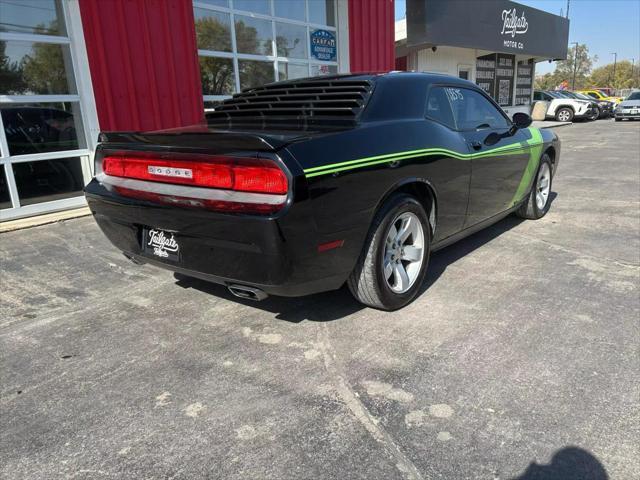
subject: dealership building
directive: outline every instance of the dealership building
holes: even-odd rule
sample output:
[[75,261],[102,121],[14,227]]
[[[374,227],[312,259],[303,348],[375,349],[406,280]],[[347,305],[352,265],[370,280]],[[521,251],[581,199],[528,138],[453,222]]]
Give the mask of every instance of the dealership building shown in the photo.
[[499,0],[471,2],[467,0],[406,0],[406,18],[395,22],[396,69],[437,72],[460,77],[474,82],[484,90],[510,114],[520,111],[530,113],[536,62],[566,59],[569,27],[568,19],[506,0]]
[[185,126],[203,122],[205,110],[242,89],[278,80],[352,72],[379,72],[400,69],[438,71],[470,79],[481,86],[509,110],[526,107],[531,101],[531,86],[536,62],[566,57],[568,20],[504,0],[471,3],[454,0],[407,0],[407,22],[394,25],[394,0],[0,0],[0,221],[86,206],[81,190],[92,176],[92,158],[100,131],[147,131]]

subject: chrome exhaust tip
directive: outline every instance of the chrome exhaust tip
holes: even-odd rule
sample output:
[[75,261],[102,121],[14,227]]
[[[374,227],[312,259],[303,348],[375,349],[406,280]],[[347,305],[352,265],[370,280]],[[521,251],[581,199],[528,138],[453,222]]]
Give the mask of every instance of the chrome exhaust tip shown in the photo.
[[230,292],[235,296],[240,298],[258,301],[264,300],[268,295],[260,289],[252,287],[241,285],[228,285],[227,287]]

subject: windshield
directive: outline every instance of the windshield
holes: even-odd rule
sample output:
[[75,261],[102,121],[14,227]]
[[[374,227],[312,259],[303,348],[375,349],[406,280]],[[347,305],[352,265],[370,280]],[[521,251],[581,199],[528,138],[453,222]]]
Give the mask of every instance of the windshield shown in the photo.
[[580,93],[574,93],[575,98],[577,98],[583,100],[592,100],[594,99],[584,94]]
[[591,91],[587,92],[587,94],[592,97],[597,99],[601,99],[605,97],[604,96],[601,92],[597,91]]
[[557,99],[559,98],[563,98],[563,96],[557,92],[555,91],[548,91],[544,93],[546,93],[552,97]]
[[627,100],[640,100],[640,91],[636,92],[632,92],[626,99]]

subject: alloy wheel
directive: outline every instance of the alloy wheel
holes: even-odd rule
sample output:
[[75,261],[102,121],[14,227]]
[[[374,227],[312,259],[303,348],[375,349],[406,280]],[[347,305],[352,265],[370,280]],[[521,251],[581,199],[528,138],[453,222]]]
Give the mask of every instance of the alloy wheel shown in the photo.
[[551,181],[551,171],[548,163],[544,162],[541,166],[538,178],[536,190],[536,204],[539,210],[543,210],[547,203],[550,191]]
[[384,251],[384,277],[387,284],[394,293],[401,294],[406,292],[412,287],[419,275],[424,258],[424,233],[422,223],[414,213],[406,212],[399,215],[393,222],[387,234]]

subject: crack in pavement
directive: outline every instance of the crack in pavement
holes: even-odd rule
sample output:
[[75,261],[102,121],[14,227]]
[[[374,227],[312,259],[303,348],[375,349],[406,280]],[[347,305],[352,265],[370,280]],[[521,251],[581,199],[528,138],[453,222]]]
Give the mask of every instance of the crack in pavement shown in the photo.
[[387,455],[395,460],[397,469],[403,474],[407,480],[423,480],[424,478],[411,460],[406,456],[390,434],[381,426],[358,397],[344,376],[340,365],[330,342],[326,323],[319,325],[317,333],[317,343],[323,357],[325,369],[336,383],[337,392],[340,398],[351,413],[373,438],[380,443]]
[[640,269],[640,265],[622,261],[606,257],[597,256],[577,250],[539,238],[514,231],[505,232],[506,235],[512,235],[531,241],[542,243],[567,253],[570,253],[577,256],[591,259],[600,264],[606,266],[610,266],[605,262],[609,262],[622,267],[632,269]]

